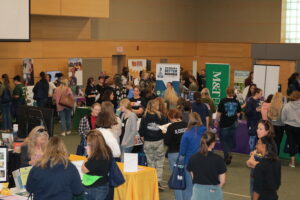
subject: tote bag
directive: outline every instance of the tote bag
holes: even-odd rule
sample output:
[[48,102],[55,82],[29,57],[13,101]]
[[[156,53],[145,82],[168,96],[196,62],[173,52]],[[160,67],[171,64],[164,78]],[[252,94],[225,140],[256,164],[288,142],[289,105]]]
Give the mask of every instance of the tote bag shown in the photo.
[[68,89],[66,89],[62,94],[60,98],[59,103],[61,105],[69,108],[73,108],[74,106],[74,102],[75,104],[74,98],[69,94],[67,92]]
[[182,159],[179,159],[180,155],[179,155],[176,161],[176,162],[173,167],[173,171],[170,178],[168,182],[168,185],[170,189],[184,190],[186,187],[185,172],[185,168],[183,162],[180,162],[178,161]]
[[116,187],[123,184],[124,182],[125,184],[125,180],[123,175],[121,171],[116,163],[116,162],[113,157],[112,162],[112,163],[109,173],[109,182],[110,186],[115,187]]

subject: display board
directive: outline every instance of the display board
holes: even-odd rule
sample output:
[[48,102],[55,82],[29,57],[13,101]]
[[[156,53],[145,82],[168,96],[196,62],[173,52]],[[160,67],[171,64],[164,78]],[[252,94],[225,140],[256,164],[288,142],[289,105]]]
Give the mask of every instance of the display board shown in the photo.
[[130,77],[131,75],[134,79],[135,78],[139,77],[140,71],[145,71],[147,66],[147,60],[145,59],[128,59],[128,65]]
[[278,91],[279,77],[280,66],[260,65],[254,65],[253,76],[253,81],[257,86],[259,88],[263,90],[264,97],[266,98],[269,96],[268,95],[276,93]]
[[179,94],[179,90],[180,70],[180,64],[171,64],[163,63],[160,63],[156,64],[156,92],[158,96],[162,96],[164,92],[166,89],[167,83],[170,82],[173,84],[173,87],[177,94]]
[[0,25],[1,23],[0,30],[0,41],[30,41],[30,0],[0,0]]
[[208,63],[205,64],[206,70],[206,87],[209,89],[211,97],[217,107],[221,99],[226,97],[226,89],[228,88],[230,80],[230,65],[228,64]]

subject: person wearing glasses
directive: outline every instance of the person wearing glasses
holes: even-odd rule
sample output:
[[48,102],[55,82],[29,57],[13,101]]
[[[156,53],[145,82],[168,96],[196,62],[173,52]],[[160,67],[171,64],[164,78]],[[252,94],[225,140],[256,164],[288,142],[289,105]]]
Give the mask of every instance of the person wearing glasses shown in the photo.
[[26,167],[31,165],[35,165],[37,160],[41,158],[44,154],[49,137],[48,133],[45,127],[43,126],[36,126],[36,127],[32,129],[28,136],[21,147],[20,163],[20,167]]

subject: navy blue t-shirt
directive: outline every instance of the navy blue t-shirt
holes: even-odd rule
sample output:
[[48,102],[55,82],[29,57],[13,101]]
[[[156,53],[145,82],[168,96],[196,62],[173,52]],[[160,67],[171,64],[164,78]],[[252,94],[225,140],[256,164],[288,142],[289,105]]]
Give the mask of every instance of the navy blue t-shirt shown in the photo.
[[71,200],[73,195],[78,195],[83,193],[83,188],[78,170],[76,168],[72,163],[69,163],[66,169],[62,164],[55,165],[52,169],[50,166],[46,168],[37,167],[33,167],[30,172],[27,181],[26,188],[29,193],[33,193],[34,196],[34,200]]
[[207,105],[203,104],[205,103],[200,103],[194,102],[192,105],[192,111],[198,113],[200,116],[204,127],[205,125],[206,127],[206,117],[209,117],[209,111]]

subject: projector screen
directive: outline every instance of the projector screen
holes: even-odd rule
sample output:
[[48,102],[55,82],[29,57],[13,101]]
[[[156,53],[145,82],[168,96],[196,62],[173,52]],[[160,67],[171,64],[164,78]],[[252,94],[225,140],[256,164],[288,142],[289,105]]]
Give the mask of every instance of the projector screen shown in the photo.
[[30,41],[30,0],[0,0],[0,41]]

